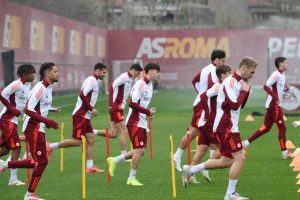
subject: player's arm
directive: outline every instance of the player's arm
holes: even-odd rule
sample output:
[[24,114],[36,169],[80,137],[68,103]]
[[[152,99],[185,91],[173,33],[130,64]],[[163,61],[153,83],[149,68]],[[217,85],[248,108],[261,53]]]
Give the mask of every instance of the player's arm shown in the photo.
[[49,110],[49,112],[61,112],[61,108],[59,107],[51,107]]
[[202,72],[197,73],[199,74],[196,74],[192,81],[193,86],[196,92],[198,93],[199,92],[197,88],[199,87],[200,79],[200,74]]
[[36,121],[45,123],[46,126],[49,127],[56,129],[58,128],[58,124],[56,121],[49,119],[46,118],[39,114],[35,111],[35,108],[40,100],[45,89],[42,87],[37,90],[33,91],[28,100],[28,102],[25,108],[24,113],[29,116]]
[[274,93],[271,89],[272,86],[277,82],[279,77],[277,73],[279,72],[274,72],[269,78],[263,88],[263,89],[277,101],[278,101],[278,96],[275,92]]
[[229,105],[232,110],[238,110],[243,103],[247,95],[248,91],[247,91],[243,89],[240,92],[238,98],[235,92],[236,86],[236,80],[232,79],[231,80],[224,83],[224,88],[225,98]]
[[120,107],[116,107],[116,105],[114,105],[113,100],[114,90],[118,87],[125,84],[130,78],[127,73],[125,73],[121,74],[118,78],[116,78],[109,89],[109,106],[111,106],[111,108],[121,109]]
[[146,116],[150,116],[151,112],[150,114],[150,109],[144,108],[139,105],[138,101],[140,100],[142,91],[143,91],[144,85],[141,85],[141,83],[138,87],[134,87],[132,91],[132,93],[130,97],[129,106],[130,107],[134,110],[142,113],[148,115]]
[[89,83],[83,85],[83,87],[80,92],[79,96],[82,101],[83,104],[87,110],[92,111],[93,109],[93,105],[92,107],[89,101],[87,96],[89,92],[91,92],[93,88],[93,86],[96,80],[92,80],[88,82]]
[[14,81],[6,87],[4,89],[1,93],[0,96],[0,100],[3,104],[8,110],[10,112],[15,116],[17,117],[21,114],[20,110],[16,109],[10,102],[9,99],[12,94],[13,94],[21,87],[21,83],[18,81]]

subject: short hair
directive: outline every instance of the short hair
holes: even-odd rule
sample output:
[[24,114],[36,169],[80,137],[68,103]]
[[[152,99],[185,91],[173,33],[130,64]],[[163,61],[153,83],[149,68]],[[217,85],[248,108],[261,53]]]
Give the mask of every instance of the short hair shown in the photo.
[[144,71],[143,70],[140,64],[136,63],[137,64],[132,64],[130,68],[130,70],[140,71]]
[[246,66],[247,69],[252,68],[256,68],[258,64],[258,63],[254,58],[246,56],[247,57],[242,58],[241,62],[240,60],[239,68],[243,67],[241,66]]
[[46,62],[42,64],[39,71],[40,79],[41,80],[43,80],[45,77],[45,71],[50,70],[51,70],[54,65],[55,67],[55,63],[50,62]]
[[218,78],[221,78],[221,75],[232,71],[232,69],[227,65],[220,65],[220,66],[216,68],[216,74]]
[[36,72],[36,71],[33,65],[29,64],[23,64],[19,66],[17,70],[17,75],[18,77],[22,77],[23,75],[30,74],[35,74]]
[[148,74],[149,70],[158,70],[156,71],[160,72],[160,68],[159,64],[155,63],[148,63],[144,68],[145,73]]
[[280,63],[281,63],[287,60],[285,57],[279,57],[275,58],[275,61],[274,62],[277,69],[279,68]]
[[211,56],[211,61],[213,62],[216,58],[221,59],[225,58],[226,56],[226,54],[224,50],[216,49],[212,51]]
[[96,63],[94,67],[94,71],[98,69],[100,70],[104,69],[108,69],[107,68],[104,64],[100,63]]

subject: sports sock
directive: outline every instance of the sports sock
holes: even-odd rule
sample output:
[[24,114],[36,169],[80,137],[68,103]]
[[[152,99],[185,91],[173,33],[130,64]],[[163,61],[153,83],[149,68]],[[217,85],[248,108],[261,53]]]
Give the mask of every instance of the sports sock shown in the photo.
[[116,164],[125,160],[126,158],[125,159],[125,154],[121,154],[121,155],[114,157],[113,160]]
[[59,146],[58,142],[54,143],[52,143],[49,145],[52,150],[54,150],[58,148]]
[[205,170],[204,163],[199,164],[194,166],[191,166],[190,169],[191,174],[195,174],[195,173],[204,171]]
[[10,179],[11,180],[17,180],[17,169],[11,169],[10,172],[11,170]]
[[177,158],[181,159],[182,156],[184,152],[185,151],[180,148],[178,148],[174,155],[175,158]]
[[136,171],[138,170],[134,170],[130,169],[129,179],[135,179]]
[[92,168],[94,164],[93,165],[93,160],[87,160],[87,168]]
[[229,178],[228,188],[227,189],[226,195],[230,195],[234,193],[236,188],[236,185],[238,181],[238,179],[234,180],[230,180]]

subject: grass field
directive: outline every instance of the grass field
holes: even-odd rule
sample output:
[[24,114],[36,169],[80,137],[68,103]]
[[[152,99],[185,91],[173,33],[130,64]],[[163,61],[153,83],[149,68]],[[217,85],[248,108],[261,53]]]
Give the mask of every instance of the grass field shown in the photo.
[[[125,185],[129,173],[130,163],[126,162],[119,164],[110,184],[107,183],[106,174],[87,174],[87,199],[172,199],[170,163],[169,158],[169,134],[174,135],[175,150],[190,123],[192,112],[191,106],[196,94],[191,90],[162,90],[154,94],[151,106],[159,108],[153,123],[153,134],[154,160],[150,160],[149,149],[143,157],[137,172],[137,178],[145,185],[141,187],[129,187]],[[295,178],[297,174],[289,166],[290,160],[282,160],[277,137],[277,128],[273,127],[269,133],[253,143],[249,151],[246,163],[238,183],[237,191],[243,195],[255,200],[292,200],[300,198]],[[81,148],[65,149],[65,169],[62,174],[59,170],[59,150],[53,152],[48,166],[36,191],[38,195],[46,199],[62,199],[67,200],[81,199]],[[182,186],[180,173],[176,172],[177,199],[204,199],[219,200],[224,198],[228,180],[228,170],[211,170],[212,183],[208,183],[199,174],[197,178],[202,182],[198,185],[190,185],[186,190]],[[248,105],[241,113],[240,130],[243,140],[261,125],[263,117],[255,117],[255,122],[244,122],[245,116],[254,110],[264,112],[264,99],[256,92],[251,95]],[[53,106],[62,106],[62,112],[58,114],[51,113],[49,117],[65,123],[65,138],[71,137],[71,115],[77,97],[68,96],[54,99]],[[22,199],[27,187],[8,187],[9,171],[0,175],[0,200]],[[99,116],[93,119],[93,126],[97,129],[109,127],[109,120],[106,96],[101,95],[96,107],[99,112]],[[105,139],[97,136],[96,141],[94,162],[97,166],[106,169],[105,146]],[[288,139],[292,140],[296,146],[300,145],[300,130],[290,126],[293,120],[300,119],[296,116],[291,116],[286,123]],[[47,130],[46,137],[48,141],[52,142],[60,140],[60,131]],[[121,151],[117,139],[111,141],[111,149],[112,155],[117,155]],[[25,181],[25,170],[19,169],[18,174],[19,179]],[[186,163],[186,154],[183,159],[183,163]]]

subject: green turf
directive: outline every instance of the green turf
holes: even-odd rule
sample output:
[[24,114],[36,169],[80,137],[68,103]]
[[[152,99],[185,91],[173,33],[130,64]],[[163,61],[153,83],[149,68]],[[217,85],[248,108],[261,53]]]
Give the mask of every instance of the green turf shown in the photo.
[[[106,174],[87,174],[87,199],[172,199],[169,151],[169,135],[173,133],[175,146],[174,150],[178,146],[181,138],[190,122],[192,111],[191,105],[196,94],[191,90],[162,90],[154,94],[151,106],[159,108],[153,122],[153,134],[154,160],[150,160],[149,148],[143,158],[137,172],[137,178],[145,185],[141,187],[129,187],[125,185],[129,172],[130,164],[126,162],[119,164],[110,184],[108,184]],[[296,192],[298,188],[295,177],[297,174],[289,166],[290,160],[282,160],[277,137],[277,129],[273,127],[270,133],[253,143],[249,151],[246,163],[238,183],[237,191],[243,195],[255,200],[269,199],[274,200],[292,200],[300,197]],[[53,152],[48,166],[37,189],[37,194],[46,199],[81,199],[81,148],[70,148],[65,150],[65,169],[62,174],[59,170],[59,150]],[[198,185],[192,185],[185,189],[181,186],[181,174],[176,171],[177,199],[223,199],[227,187],[228,177],[228,170],[211,170],[212,183],[207,183],[199,174],[197,178],[202,182]],[[243,122],[245,116],[255,110],[263,112],[264,98],[253,92],[247,108],[241,112],[240,130],[243,140],[261,125],[263,117],[255,117],[255,122]],[[65,138],[71,137],[71,115],[77,97],[70,96],[54,98],[53,106],[63,106],[60,114],[51,113],[49,117],[54,118],[59,122],[65,122]],[[27,187],[7,187],[9,173],[0,174],[0,200],[15,199],[22,199]],[[98,129],[108,127],[109,123],[107,104],[107,97],[101,95],[97,105],[99,116],[93,119],[93,126]],[[95,164],[106,170],[105,139],[97,136],[95,150]],[[296,145],[300,145],[299,138],[300,129],[293,128],[290,123],[300,117],[292,116],[286,121],[287,129],[287,137],[293,141]],[[60,131],[47,130],[46,136],[47,140],[53,142],[60,139]],[[119,155],[120,149],[117,139],[111,141],[111,155]],[[18,175],[20,180],[26,180],[25,170],[20,169]],[[186,154],[183,159],[184,164],[186,161]]]

